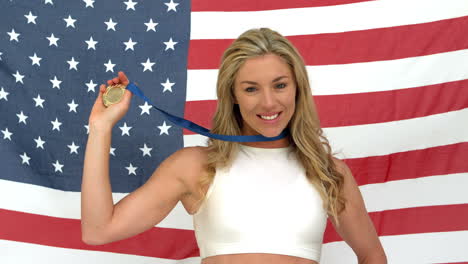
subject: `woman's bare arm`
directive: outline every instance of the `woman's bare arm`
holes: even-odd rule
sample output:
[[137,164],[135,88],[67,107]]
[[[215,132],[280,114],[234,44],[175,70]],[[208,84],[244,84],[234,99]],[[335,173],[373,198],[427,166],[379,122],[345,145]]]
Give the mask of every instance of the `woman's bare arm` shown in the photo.
[[338,159],[334,159],[338,170],[344,175],[344,195],[347,200],[346,209],[339,215],[340,227],[337,227],[334,218],[330,216],[330,219],[337,232],[343,239],[353,250],[357,256],[359,264],[375,263],[376,264],[386,264],[387,260],[385,252],[377,234],[374,226],[367,212],[363,198],[359,188],[350,169],[346,164],[346,163]]
[[114,208],[112,193],[109,177],[109,151],[111,139],[111,127],[97,127],[90,123],[89,130],[89,134],[85,152],[81,192],[81,217],[82,239],[85,243],[93,244],[97,244],[97,238],[101,236],[101,233],[105,228],[107,224],[111,220]]
[[[197,170],[192,168],[200,167],[197,156],[192,154],[198,148],[183,149],[176,152],[160,164],[148,181],[142,186],[124,198],[115,205],[113,203],[111,186],[109,176],[109,155],[112,127],[125,115],[129,108],[132,95],[130,91],[126,90],[123,99],[118,103],[105,107],[102,98],[106,88],[104,84],[100,86],[100,90],[90,114],[89,121],[89,134],[85,154],[81,194],[81,217],[82,239],[85,243],[94,245],[107,243],[127,238],[142,232],[159,223],[175,206],[184,195],[189,193],[188,185],[184,184],[183,177],[196,176]],[[128,85],[129,81],[124,72],[119,72],[117,77],[107,81],[107,85],[118,84]]]
[[183,176],[189,173],[196,173],[192,165],[198,166],[191,159],[196,152],[195,148],[187,148],[179,150],[162,162],[145,184],[125,197],[114,206],[112,199],[112,191],[110,185],[108,168],[109,160],[110,132],[104,132],[98,129],[94,130],[90,126],[90,133],[86,150],[82,189],[82,239],[85,243],[95,245],[104,244],[124,239],[136,235],[149,229],[161,222],[184,196],[189,193],[188,185],[184,183]]

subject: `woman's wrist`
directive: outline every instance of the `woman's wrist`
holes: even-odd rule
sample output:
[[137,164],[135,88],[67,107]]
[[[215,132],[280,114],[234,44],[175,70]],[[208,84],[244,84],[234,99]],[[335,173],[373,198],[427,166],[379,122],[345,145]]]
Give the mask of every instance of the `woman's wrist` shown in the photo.
[[113,126],[111,125],[113,124],[102,123],[94,122],[90,122],[89,125],[89,132],[107,133],[111,131]]

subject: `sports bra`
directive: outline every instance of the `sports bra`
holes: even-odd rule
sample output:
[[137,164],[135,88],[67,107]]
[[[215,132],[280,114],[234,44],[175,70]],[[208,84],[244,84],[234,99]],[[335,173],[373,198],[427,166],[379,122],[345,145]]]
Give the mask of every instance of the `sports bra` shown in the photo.
[[296,157],[291,146],[283,148],[258,148],[239,144],[239,150],[230,167],[218,169],[212,183],[207,191],[206,198],[193,216],[195,235],[202,259],[210,256],[227,254],[248,253],[268,253],[295,256],[316,261],[320,260],[324,231],[326,226],[327,214],[322,205],[321,197],[315,188],[306,178],[305,170]]

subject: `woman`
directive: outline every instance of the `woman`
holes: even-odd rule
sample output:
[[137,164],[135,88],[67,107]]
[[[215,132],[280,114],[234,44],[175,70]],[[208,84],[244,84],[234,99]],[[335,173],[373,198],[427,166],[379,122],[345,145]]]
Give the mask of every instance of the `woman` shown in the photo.
[[[247,30],[223,54],[217,82],[218,105],[213,121],[212,133],[230,135],[259,135],[274,137],[286,128],[291,132],[287,137],[275,141],[240,143],[209,139],[206,147],[189,147],[180,149],[163,161],[145,184],[114,205],[112,199],[108,171],[111,129],[128,111],[132,94],[126,89],[123,101],[105,108],[102,102],[103,84],[89,117],[89,134],[84,163],[82,190],[82,239],[86,244],[99,245],[127,238],[148,230],[163,220],[179,201],[194,218],[195,232],[203,263],[263,263],[274,264],[287,263],[310,264],[319,263],[323,234],[328,216],[338,233],[355,252],[360,263],[386,263],[386,256],[365,208],[359,189],[350,170],[345,163],[333,157],[327,139],[323,136],[315,106],[311,94],[306,69],[299,53],[289,41],[278,33],[266,28]],[[130,82],[122,71],[117,77],[108,81],[108,85],[120,83],[126,85]]]

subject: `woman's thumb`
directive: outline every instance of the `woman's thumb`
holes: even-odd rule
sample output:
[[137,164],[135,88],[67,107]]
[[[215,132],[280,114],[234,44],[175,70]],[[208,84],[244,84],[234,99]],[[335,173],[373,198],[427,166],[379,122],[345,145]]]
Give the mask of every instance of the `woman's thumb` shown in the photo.
[[133,94],[130,90],[126,89],[125,88],[124,96],[123,100],[124,100],[126,104],[129,104],[133,95]]

